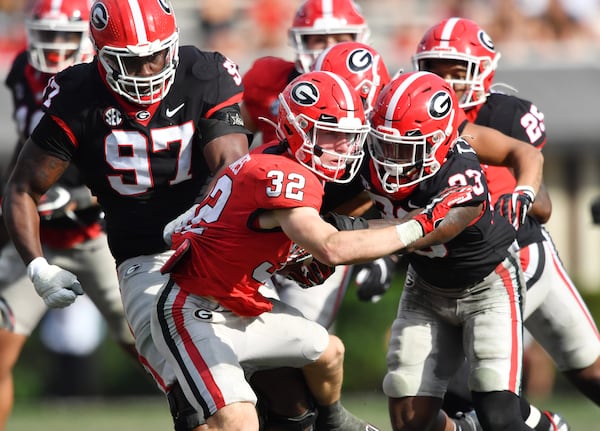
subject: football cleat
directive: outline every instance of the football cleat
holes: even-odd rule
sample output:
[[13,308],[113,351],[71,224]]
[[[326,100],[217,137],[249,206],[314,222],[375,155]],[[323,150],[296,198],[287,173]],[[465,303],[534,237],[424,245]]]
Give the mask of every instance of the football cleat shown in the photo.
[[548,431],[570,431],[570,427],[566,421],[560,414],[549,411],[542,412],[548,417],[551,423],[551,426]]

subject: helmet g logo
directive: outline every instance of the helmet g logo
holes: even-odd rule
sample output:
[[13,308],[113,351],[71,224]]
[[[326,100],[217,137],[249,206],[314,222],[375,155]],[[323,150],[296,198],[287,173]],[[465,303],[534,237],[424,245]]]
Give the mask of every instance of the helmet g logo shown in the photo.
[[373,59],[372,54],[368,51],[364,49],[357,49],[348,56],[347,65],[350,71],[354,73],[359,73],[368,69],[373,63]]
[[429,115],[436,120],[441,119],[448,115],[452,108],[452,100],[451,96],[448,92],[444,91],[438,91],[430,100],[428,110]]
[[90,17],[90,21],[92,26],[97,30],[101,30],[105,29],[108,24],[108,12],[105,5],[101,2],[97,2],[94,6],[91,12]]
[[171,8],[170,2],[167,0],[158,0],[158,2],[161,7],[167,14],[171,14],[172,11]]
[[487,49],[492,52],[495,52],[495,47],[493,41],[489,35],[484,31],[480,30],[478,34],[478,39],[483,46]]
[[300,82],[293,87],[291,91],[291,97],[294,102],[300,105],[307,106],[311,106],[317,103],[320,97],[319,92],[316,86],[309,82],[304,81]]

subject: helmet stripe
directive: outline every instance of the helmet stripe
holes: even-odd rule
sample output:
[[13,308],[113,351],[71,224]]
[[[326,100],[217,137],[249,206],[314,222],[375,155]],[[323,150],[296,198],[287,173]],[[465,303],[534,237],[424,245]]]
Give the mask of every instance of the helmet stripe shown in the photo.
[[392,128],[392,121],[397,104],[399,100],[402,96],[408,87],[412,85],[413,82],[425,75],[429,72],[415,72],[402,82],[398,88],[395,91],[391,99],[386,111],[385,120],[385,127]]
[[441,37],[442,40],[440,42],[440,47],[445,47],[443,48],[449,47],[449,43],[452,33],[453,32],[455,27],[459,20],[460,19],[455,17],[453,18],[448,19],[444,26]]
[[323,0],[322,2],[323,16],[325,18],[329,18],[333,17],[333,0]]
[[133,19],[135,27],[138,40],[138,44],[142,44],[148,42],[146,30],[144,22],[144,18],[139,5],[139,0],[129,0],[128,2]]
[[54,13],[60,11],[62,4],[63,1],[61,0],[52,0],[50,6],[51,12]]

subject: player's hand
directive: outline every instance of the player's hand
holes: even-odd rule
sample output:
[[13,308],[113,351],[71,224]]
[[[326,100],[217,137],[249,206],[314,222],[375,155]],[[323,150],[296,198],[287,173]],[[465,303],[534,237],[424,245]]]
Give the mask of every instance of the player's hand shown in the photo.
[[500,215],[504,217],[517,229],[526,221],[527,214],[535,199],[535,193],[532,187],[526,186],[517,186],[512,193],[501,195],[498,199],[495,205],[495,210],[499,212]]
[[591,209],[592,219],[594,224],[600,225],[600,197],[597,197],[593,203],[592,202]]
[[464,186],[453,186],[444,190],[434,197],[421,213],[414,217],[413,219],[419,222],[425,235],[433,231],[444,219],[452,207],[453,207],[470,200],[473,188],[469,185]]
[[395,256],[386,256],[367,263],[354,266],[355,276],[355,283],[357,286],[357,295],[360,301],[367,301],[375,303],[379,301],[383,295],[390,287],[392,282],[392,278],[396,262]]
[[295,282],[302,288],[306,289],[312,287],[322,284],[334,273],[335,268],[324,264],[314,259],[312,255],[302,248],[295,244],[287,260],[286,265],[278,271],[278,273]]
[[83,291],[81,286],[75,275],[55,265],[50,265],[43,257],[38,257],[29,263],[27,267],[27,273],[34,285],[36,291],[40,297],[42,297],[46,305],[51,308],[63,308],[73,303],[78,295],[82,295]]
[[168,223],[163,229],[163,240],[167,245],[172,246],[172,236],[174,233],[178,233],[182,231],[184,227],[192,223],[199,205],[195,204],[189,209],[185,212],[173,220]]

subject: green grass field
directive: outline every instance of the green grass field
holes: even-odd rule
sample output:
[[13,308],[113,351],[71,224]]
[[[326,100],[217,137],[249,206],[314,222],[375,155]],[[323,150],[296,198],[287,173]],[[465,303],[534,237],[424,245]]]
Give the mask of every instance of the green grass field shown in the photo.
[[[28,431],[39,429],[54,431],[160,431],[173,430],[166,403],[161,396],[147,398],[103,399],[68,399],[29,403],[23,400],[18,400],[8,426],[8,431]],[[592,431],[600,429],[600,409],[589,401],[577,394],[554,397],[538,405],[561,412],[569,421],[572,431]],[[376,394],[354,394],[343,396],[344,404],[353,412],[380,427],[384,431],[390,431],[385,398]]]

